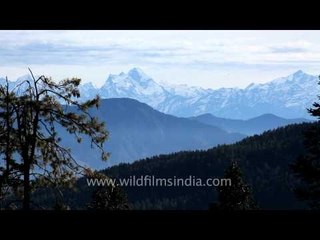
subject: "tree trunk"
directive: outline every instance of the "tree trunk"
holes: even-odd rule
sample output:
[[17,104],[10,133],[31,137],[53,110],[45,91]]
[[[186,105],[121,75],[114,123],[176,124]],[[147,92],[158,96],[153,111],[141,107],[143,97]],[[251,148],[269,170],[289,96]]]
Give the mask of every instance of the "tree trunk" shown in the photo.
[[24,191],[23,205],[23,209],[26,210],[30,210],[30,168],[29,164],[25,162],[24,171],[23,187]]

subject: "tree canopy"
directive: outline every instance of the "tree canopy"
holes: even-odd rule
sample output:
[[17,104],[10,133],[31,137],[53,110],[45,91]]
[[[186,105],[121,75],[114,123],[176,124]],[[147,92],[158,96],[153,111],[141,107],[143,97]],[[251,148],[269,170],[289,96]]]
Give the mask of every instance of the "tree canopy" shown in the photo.
[[[92,107],[99,107],[99,97],[83,102],[79,102],[80,93],[78,88],[81,80],[77,78],[66,79],[56,82],[46,76],[35,77],[30,70],[30,77],[19,83],[15,87],[11,87],[8,79],[5,86],[0,86],[0,154],[2,158],[0,165],[0,199],[3,209],[15,202],[19,205],[22,200],[22,209],[29,209],[32,202],[30,198],[31,192],[36,188],[49,188],[54,191],[57,203],[63,200],[62,188],[72,188],[78,176],[92,173],[90,169],[80,165],[78,161],[72,156],[71,150],[62,145],[57,129],[63,129],[74,136],[76,141],[81,142],[83,134],[89,136],[91,141],[91,146],[101,150],[101,160],[107,160],[108,154],[102,146],[109,136],[104,123],[89,114],[88,110]],[[70,106],[76,107],[77,111],[68,111]]]
[[233,161],[229,167],[225,170],[224,179],[231,179],[231,184],[224,186],[218,186],[218,202],[210,207],[213,210],[226,210],[230,211],[235,210],[250,210],[257,209],[257,205],[253,199],[251,189],[247,183],[245,182],[243,174],[237,162]]
[[[295,193],[298,199],[302,200],[307,202],[310,208],[315,209],[320,209],[320,123],[318,119],[318,122],[311,127],[305,132],[304,139],[304,144],[307,150],[305,154],[299,156],[297,160],[291,167],[296,177],[300,180],[299,184],[295,187]],[[308,109],[310,115],[319,119],[320,119],[320,103],[315,102],[312,108]],[[318,97],[320,101],[320,94]],[[319,78],[320,81],[320,75]]]

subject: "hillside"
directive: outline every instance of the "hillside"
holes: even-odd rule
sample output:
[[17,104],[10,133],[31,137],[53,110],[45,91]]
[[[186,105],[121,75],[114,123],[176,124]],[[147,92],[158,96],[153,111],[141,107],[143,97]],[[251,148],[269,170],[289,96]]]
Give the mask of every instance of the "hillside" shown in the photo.
[[[70,135],[60,129],[63,143],[70,147],[76,158],[80,161],[94,168],[101,169],[122,162],[129,162],[158,154],[169,153],[185,150],[206,149],[224,143],[232,143],[242,139],[246,136],[245,135],[236,133],[229,133],[216,127],[186,119],[177,117],[159,112],[145,104],[132,99],[118,98],[112,99],[102,99],[99,109],[92,109],[91,113],[102,121],[106,122],[106,127],[110,134],[109,139],[105,145],[105,150],[111,153],[110,159],[104,163],[100,160],[100,153],[95,149],[91,149],[89,140],[86,137],[80,144],[73,140]],[[74,111],[72,107],[69,111]]]
[[[302,203],[297,201],[292,191],[294,180],[289,170],[289,166],[298,156],[304,152],[303,139],[303,133],[311,126],[316,123],[304,123],[291,125],[274,130],[265,132],[264,134],[246,138],[239,142],[234,144],[217,146],[206,151],[185,151],[173,154],[161,155],[134,162],[131,164],[121,164],[107,169],[103,171],[106,175],[118,178],[129,178],[134,176],[138,177],[148,175],[162,178],[183,177],[189,177],[190,175],[204,179],[209,178],[222,177],[225,168],[229,165],[231,160],[237,160],[245,175],[246,179],[252,187],[254,196],[261,209],[299,209],[307,207]],[[217,200],[217,195],[214,187],[161,187],[123,187],[128,195],[129,201],[133,204],[136,209],[208,209],[209,204]],[[65,198],[72,207],[79,208],[84,208],[89,199],[94,188],[87,186],[86,180],[82,178],[78,183],[79,192],[75,193],[66,193]]]
[[206,124],[218,127],[229,132],[235,132],[244,134],[249,135],[260,134],[267,130],[271,130],[283,126],[296,123],[309,122],[310,120],[305,119],[301,118],[293,119],[287,119],[281,118],[272,114],[264,114],[260,116],[251,119],[245,120],[241,120],[221,118],[214,116],[211,114],[205,114],[194,117],[191,117],[190,119]]
[[[235,144],[219,146],[205,151],[198,151],[184,152],[168,155],[162,155],[128,164],[123,164],[110,168],[105,171],[106,174],[118,177],[123,177],[147,175],[154,175],[158,177],[186,177],[191,175],[203,178],[212,177],[222,177],[224,170],[231,160],[237,160],[244,171],[247,180],[252,186],[254,194],[261,208],[268,209],[294,209],[303,207],[303,204],[297,201],[291,190],[294,181],[291,176],[289,170],[289,165],[304,151],[303,140],[303,132],[311,126],[310,122],[305,124],[291,125],[272,131],[268,131],[261,135],[257,136],[249,137]],[[186,188],[162,187],[126,187],[129,197],[138,209],[206,209],[211,202],[216,200],[215,188],[202,187]]]

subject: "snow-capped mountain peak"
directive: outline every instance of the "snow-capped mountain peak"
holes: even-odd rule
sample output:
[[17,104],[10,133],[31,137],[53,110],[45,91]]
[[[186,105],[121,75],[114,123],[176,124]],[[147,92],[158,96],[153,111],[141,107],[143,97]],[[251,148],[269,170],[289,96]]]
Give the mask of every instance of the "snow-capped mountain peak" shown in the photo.
[[306,80],[311,77],[315,77],[313,76],[312,76],[306,73],[301,70],[299,70],[291,74],[286,77],[282,77],[283,81],[290,82],[297,82],[302,80]]
[[22,76],[18,78],[17,78],[16,82],[19,83],[23,81],[29,80],[28,81],[32,80],[32,76],[30,74],[26,74]]
[[151,79],[148,75],[147,75],[139,68],[135,68],[131,69],[128,73],[128,77],[129,76],[133,79],[137,81],[143,81]]
[[254,83],[252,83],[248,85],[245,89],[246,90],[248,90],[253,88],[257,85]]
[[80,90],[81,97],[84,101],[85,100],[95,97],[97,94],[98,89],[94,86],[92,82],[86,82],[88,83],[81,84],[79,88]]
[[140,69],[138,68],[133,68],[127,73],[121,73],[117,75],[110,74],[106,81],[99,91],[99,93],[102,98],[121,97],[126,97],[133,98],[146,103],[154,107],[156,106],[165,99],[167,95],[167,91],[163,87],[157,83]]
[[295,83],[303,81],[307,81],[314,78],[314,76],[306,73],[301,70],[299,70],[295,72],[285,77],[284,77],[271,81],[271,83],[279,83],[279,84],[287,82],[288,83],[290,83],[295,82]]
[[309,75],[307,74],[301,70],[299,70],[294,73],[289,76],[297,77],[300,77],[305,75]]
[[82,86],[88,88],[92,89],[96,89],[96,88],[93,84],[92,82],[87,82],[83,84],[82,85]]
[[108,78],[107,78],[106,82],[114,82],[114,80],[116,80],[118,76],[118,75],[113,74],[109,74]]
[[311,84],[309,83],[314,84],[314,82],[315,76],[307,74],[301,70],[298,70],[298,71],[285,77],[278,78],[272,81],[265,83],[258,84],[252,83],[245,88],[246,91],[254,89],[265,89],[274,88],[278,88],[278,90],[283,87],[293,87],[291,86],[296,85]]

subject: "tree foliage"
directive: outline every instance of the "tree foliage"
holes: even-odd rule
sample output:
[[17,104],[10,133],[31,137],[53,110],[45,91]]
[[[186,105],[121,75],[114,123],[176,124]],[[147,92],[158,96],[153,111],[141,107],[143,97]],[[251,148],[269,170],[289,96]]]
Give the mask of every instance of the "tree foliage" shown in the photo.
[[[105,175],[116,178],[128,178],[132,176],[153,175],[159,178],[165,178],[175,176],[178,178],[186,178],[191,175],[200,178],[204,181],[208,178],[222,178],[231,161],[236,158],[239,165],[246,179],[253,191],[253,196],[261,209],[300,209],[305,208],[305,204],[297,200],[292,191],[292,187],[296,180],[292,174],[289,167],[296,159],[299,155],[304,153],[305,149],[303,143],[303,133],[315,123],[304,123],[302,124],[296,124],[283,127],[247,138],[234,144],[226,145],[221,145],[211,149],[199,151],[184,151],[176,153],[161,155],[134,162],[130,164],[120,164],[107,169],[103,171]],[[128,198],[134,209],[192,209],[207,210],[210,203],[218,201],[219,194],[214,187],[131,187],[123,187],[128,196]],[[83,190],[76,196],[74,196],[74,203],[78,203],[79,208],[84,205],[82,195],[88,195]],[[85,185],[85,181],[79,185],[79,188],[84,189]]]
[[[307,150],[307,151],[304,155],[300,155],[295,163],[291,167],[296,177],[300,179],[300,183],[295,187],[295,193],[298,199],[302,200],[307,202],[310,208],[315,209],[320,209],[320,123],[319,121],[311,127],[305,132],[304,139],[304,144]],[[311,116],[316,117],[320,120],[320,103],[315,102],[313,105],[313,108],[307,109]],[[320,94],[318,97],[320,101]],[[320,86],[320,80],[319,83]]]
[[[73,157],[70,149],[63,147],[57,129],[63,129],[74,136],[76,141],[81,142],[81,136],[86,135],[90,137],[92,147],[98,148],[101,152],[101,159],[106,160],[108,156],[103,147],[103,143],[107,140],[108,134],[103,123],[96,118],[91,116],[87,109],[99,106],[99,97],[81,103],[77,100],[80,96],[79,85],[81,80],[77,78],[66,79],[57,83],[50,78],[42,76],[36,78],[30,71],[32,77],[21,82],[12,89],[8,80],[6,86],[0,86],[0,153],[2,158],[0,165],[0,196],[3,204],[10,204],[6,199],[17,201],[22,200],[22,209],[29,209],[32,202],[30,198],[32,190],[42,187],[53,189],[57,202],[61,202],[63,198],[61,188],[69,188],[73,186],[78,176],[90,173],[90,170],[80,165]],[[67,110],[71,106],[77,107],[77,112]]]
[[[114,184],[107,184],[104,186],[100,186],[97,188],[92,192],[90,202],[87,207],[90,210],[129,210],[130,208],[125,192],[118,186]],[[102,173],[97,172],[93,172],[89,178],[93,178],[103,180],[107,180],[108,178],[107,176]],[[105,181],[106,183],[109,181]]]
[[90,210],[128,210],[130,209],[128,201],[126,195],[123,190],[119,187],[115,186],[103,186],[105,187],[100,187],[93,193],[91,201],[88,206],[89,211]]
[[226,170],[224,176],[225,179],[231,179],[231,185],[222,186],[218,186],[218,203],[213,204],[211,207],[212,210],[226,210],[230,211],[237,210],[252,210],[257,209],[257,205],[254,200],[252,194],[251,189],[247,183],[245,182],[243,174],[241,170],[236,161],[233,161],[230,166]]

